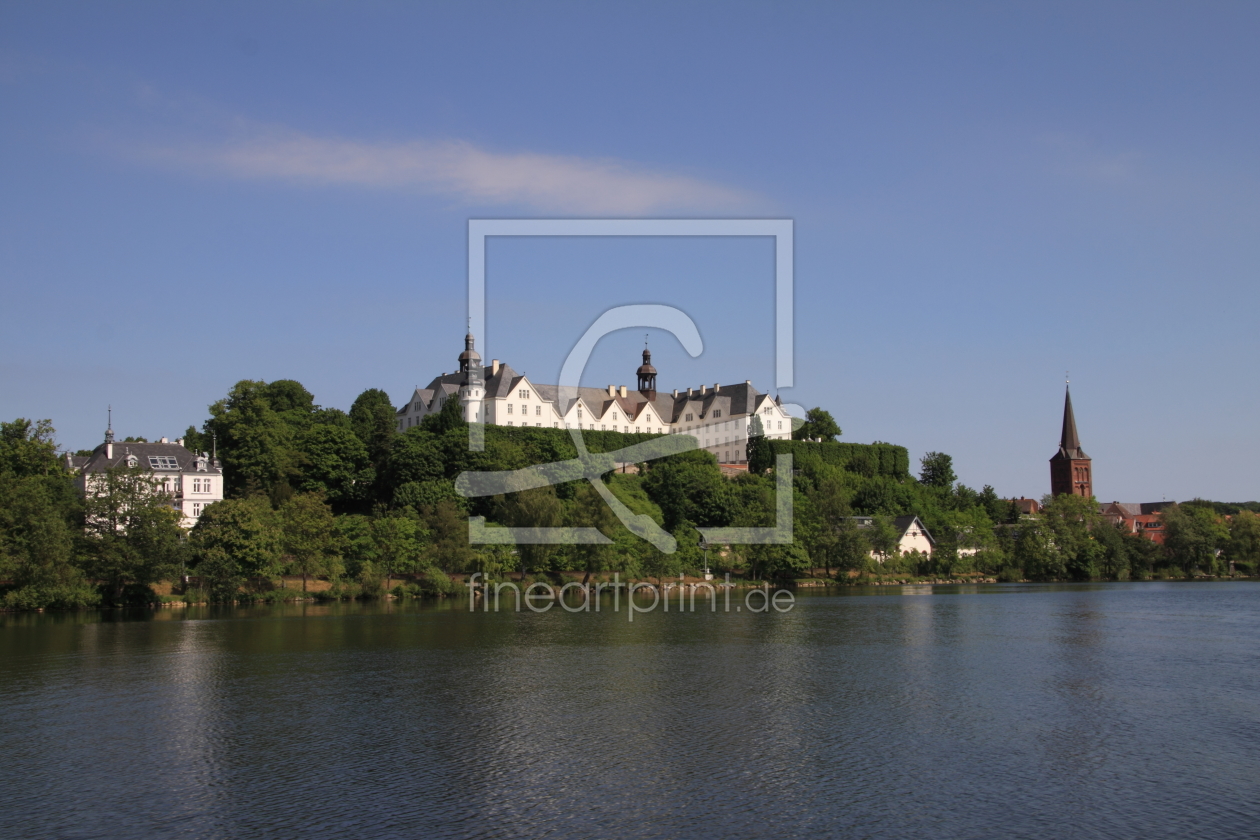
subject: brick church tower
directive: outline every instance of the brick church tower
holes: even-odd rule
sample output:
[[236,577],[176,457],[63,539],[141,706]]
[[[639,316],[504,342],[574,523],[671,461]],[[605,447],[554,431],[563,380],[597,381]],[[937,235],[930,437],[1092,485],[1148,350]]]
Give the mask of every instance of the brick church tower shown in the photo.
[[1066,395],[1060,446],[1058,452],[1050,459],[1051,485],[1052,495],[1070,494],[1088,497],[1093,496],[1091,459],[1081,448],[1072,406],[1069,386]]

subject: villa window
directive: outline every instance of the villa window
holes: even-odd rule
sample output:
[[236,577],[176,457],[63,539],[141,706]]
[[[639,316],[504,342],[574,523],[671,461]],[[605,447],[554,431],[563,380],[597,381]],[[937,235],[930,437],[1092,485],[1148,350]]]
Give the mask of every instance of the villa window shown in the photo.
[[535,408],[535,415],[537,416],[541,416],[541,405],[536,405]]
[[523,389],[519,391],[518,395],[520,399],[530,399],[530,391],[526,389]]
[[527,415],[528,413],[528,406],[526,405],[522,405],[521,408],[521,412],[519,412],[523,415]]
[[507,404],[507,411],[508,415],[513,413],[513,405],[511,404]]
[[618,419],[617,414],[618,413],[614,410],[612,413],[612,417],[613,421]]

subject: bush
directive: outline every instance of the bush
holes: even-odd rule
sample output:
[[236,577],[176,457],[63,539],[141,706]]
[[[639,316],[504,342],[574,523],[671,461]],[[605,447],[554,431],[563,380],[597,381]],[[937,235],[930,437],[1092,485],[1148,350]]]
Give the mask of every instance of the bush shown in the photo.
[[80,609],[99,605],[101,598],[100,594],[95,588],[85,584],[77,585],[29,585],[7,592],[0,601],[0,607],[11,610],[60,609]]
[[447,575],[439,570],[433,570],[426,573],[419,583],[420,594],[431,596],[444,597],[454,596],[460,593],[462,586],[454,581]]
[[1019,582],[1024,579],[1023,570],[1016,567],[1010,566],[1006,566],[1000,570],[997,576],[998,582]]

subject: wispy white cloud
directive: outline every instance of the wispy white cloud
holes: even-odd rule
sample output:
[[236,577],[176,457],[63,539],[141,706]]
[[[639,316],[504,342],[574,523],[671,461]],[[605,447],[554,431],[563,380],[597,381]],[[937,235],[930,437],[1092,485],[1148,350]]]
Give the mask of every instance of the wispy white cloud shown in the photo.
[[615,160],[525,152],[493,152],[463,141],[418,141],[386,143],[309,135],[285,129],[248,130],[243,138],[214,143],[127,143],[128,153],[146,162],[244,179],[281,181],[317,185],[342,185],[360,188],[415,191],[446,196],[471,204],[524,206],[550,212],[639,215],[667,211],[735,211],[749,208],[757,197],[739,189],[684,175],[664,172]]

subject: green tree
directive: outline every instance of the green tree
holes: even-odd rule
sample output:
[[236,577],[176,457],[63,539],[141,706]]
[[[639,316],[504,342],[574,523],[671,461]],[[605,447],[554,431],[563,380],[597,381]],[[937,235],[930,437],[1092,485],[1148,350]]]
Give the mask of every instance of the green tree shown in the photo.
[[952,466],[952,457],[945,453],[937,452],[927,452],[921,460],[920,482],[926,486],[940,488],[950,488],[957,479]]
[[48,419],[33,421],[23,418],[18,418],[11,422],[0,422],[0,475],[10,475],[18,477],[53,474],[63,472],[56,455],[55,431]]
[[714,456],[705,450],[694,450],[651,461],[642,485],[648,494],[659,506],[663,515],[665,529],[671,532],[689,522],[699,527],[713,527],[728,524],[732,519],[734,501],[729,481],[723,477]]
[[1221,518],[1208,506],[1181,504],[1163,508],[1162,515],[1165,535],[1164,546],[1171,560],[1179,566],[1187,577],[1198,571],[1205,574],[1217,574],[1221,572],[1219,558],[1228,541],[1229,533]]
[[211,419],[205,424],[207,433],[216,436],[225,470],[225,486],[230,495],[239,495],[248,492],[267,492],[295,471],[295,459],[292,447],[296,431],[269,403],[267,382],[242,380],[233,387],[228,396],[210,407]]
[[899,544],[899,535],[895,525],[891,518],[887,516],[876,516],[872,518],[871,526],[866,530],[865,535],[871,551],[883,558],[890,558],[896,554]]
[[356,398],[349,412],[353,430],[367,448],[369,457],[374,465],[379,469],[383,467],[389,455],[391,443],[396,433],[396,412],[387,393],[383,390],[372,388],[364,391]]
[[757,474],[762,474],[774,464],[774,455],[770,442],[765,436],[764,426],[759,415],[753,415],[748,427],[748,440],[746,448],[746,456],[750,473]]
[[79,507],[68,503],[66,490],[67,480],[63,475],[35,475],[21,478],[0,474],[0,580],[7,579],[14,583],[13,591],[5,593],[0,605],[18,609],[57,607],[64,608],[87,606],[96,602],[99,598],[73,562],[75,532],[72,528],[73,511]]
[[282,572],[282,537],[279,518],[265,497],[255,496],[250,498],[224,500],[210,505],[204,510],[190,535],[195,571],[215,597],[231,600],[242,586],[251,584],[258,589]]
[[338,425],[316,424],[303,431],[295,443],[300,456],[300,476],[296,480],[296,488],[302,492],[322,492],[333,505],[344,510],[357,502],[366,500],[370,479],[365,473],[369,463],[367,448],[350,428]]
[[424,521],[430,534],[428,550],[430,563],[446,573],[461,571],[470,566],[475,560],[475,553],[469,545],[469,524],[467,515],[452,501],[444,500],[436,505],[423,511]]
[[805,421],[792,434],[793,439],[800,440],[826,442],[833,441],[843,433],[831,413],[818,407],[807,410]]
[[1253,574],[1260,568],[1260,516],[1250,510],[1242,510],[1234,515],[1230,524],[1228,546],[1226,550],[1226,559],[1233,562],[1237,571]]
[[451,430],[465,428],[467,424],[463,415],[463,409],[458,395],[451,395],[446,398],[439,411],[423,418],[419,428],[434,434],[442,435]]
[[387,589],[392,583],[392,578],[397,575],[412,573],[418,570],[422,563],[424,545],[427,534],[417,513],[412,509],[386,513],[371,522],[371,531],[378,567],[385,572]]
[[170,497],[161,491],[156,479],[143,466],[111,468],[88,476],[85,503],[86,573],[106,585],[115,603],[121,602],[127,585],[146,586],[176,573],[182,561],[182,540],[184,533],[180,526],[181,514],[172,507]]
[[323,576],[336,577],[341,571],[341,548],[332,511],[319,493],[296,494],[280,508],[279,514],[283,548],[291,571],[302,576],[303,592],[307,591],[309,576]]
[[[584,482],[576,491],[573,503],[566,509],[566,521],[572,527],[595,528],[606,536],[613,537],[620,522],[610,507],[589,483]],[[579,569],[585,572],[583,583],[589,582],[591,573],[606,569],[613,550],[613,545],[586,544],[573,546],[572,550]]]
[[[510,527],[525,528],[553,528],[562,525],[563,509],[552,485],[516,492],[505,498],[501,508],[500,520]],[[550,570],[551,559],[557,554],[557,546],[546,544],[521,544],[517,547],[520,551],[522,571],[533,574]]]

